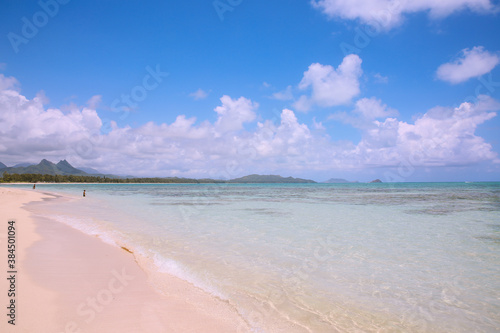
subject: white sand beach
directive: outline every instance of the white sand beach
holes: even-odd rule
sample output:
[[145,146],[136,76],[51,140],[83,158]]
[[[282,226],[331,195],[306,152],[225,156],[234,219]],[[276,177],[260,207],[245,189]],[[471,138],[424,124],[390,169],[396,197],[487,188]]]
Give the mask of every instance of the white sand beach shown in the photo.
[[[249,330],[246,323],[230,305],[175,277],[162,274],[163,284],[168,286],[167,292],[160,293],[154,290],[148,281],[149,277],[135,261],[134,255],[121,248],[104,243],[100,239],[85,234],[59,222],[33,217],[23,206],[31,202],[51,199],[51,194],[0,187],[0,216],[1,272],[7,275],[7,245],[8,221],[15,221],[16,235],[15,326],[8,323],[9,318],[3,315],[0,324],[0,332],[233,332],[244,332]],[[7,312],[9,281],[2,277],[0,285],[2,308]]]

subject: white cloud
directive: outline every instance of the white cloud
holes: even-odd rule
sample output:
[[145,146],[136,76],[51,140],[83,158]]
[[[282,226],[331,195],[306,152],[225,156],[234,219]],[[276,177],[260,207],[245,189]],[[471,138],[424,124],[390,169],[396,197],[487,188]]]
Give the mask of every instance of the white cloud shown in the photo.
[[490,13],[495,10],[490,0],[412,0],[408,1],[392,0],[353,0],[349,1],[343,0],[311,0],[312,6],[320,10],[331,18],[336,18],[352,20],[359,20],[364,23],[369,24],[383,30],[388,30],[400,24],[403,20],[405,14],[421,12],[428,12],[432,18],[440,18],[448,16],[455,12],[467,9],[477,12],[486,13]]
[[425,153],[435,161],[443,165],[456,163],[460,165],[464,161],[471,162],[492,159],[497,155],[492,150],[491,145],[485,142],[484,139],[475,135],[475,131],[477,126],[496,116],[496,113],[489,111],[496,111],[500,109],[500,105],[487,96],[480,96],[479,102],[475,105],[468,103],[464,103],[457,108],[448,108],[449,116],[444,118],[437,117],[430,111],[421,118],[416,121],[414,125],[401,123],[399,135],[403,140],[404,147],[409,153],[416,148],[424,151],[425,147],[425,142],[431,141],[438,145],[433,149]]
[[313,104],[312,100],[305,95],[303,95],[292,105],[299,111],[309,111],[313,105]]
[[397,110],[393,109],[382,103],[382,101],[374,97],[369,98],[363,98],[357,101],[356,101],[354,109],[349,113],[345,112],[338,112],[329,116],[328,119],[331,120],[340,121],[362,130],[369,130],[374,128],[374,120],[384,118],[397,116],[399,114]]
[[96,96],[92,96],[86,103],[90,109],[96,109],[98,106],[102,101],[102,96],[100,95],[94,95]]
[[364,161],[368,164],[379,165],[396,165],[402,161],[409,162],[416,166],[432,166],[465,165],[488,160],[492,161],[496,159],[497,155],[492,149],[491,145],[485,142],[483,138],[475,135],[475,131],[479,125],[496,116],[495,111],[500,110],[500,104],[489,96],[481,95],[476,104],[464,103],[456,108],[448,108],[438,107],[430,110],[412,124],[388,117],[384,122],[374,121],[375,127],[365,132],[365,136],[358,146],[363,152],[378,152],[374,154],[364,154],[370,158]]
[[373,123],[375,126],[366,130],[364,138],[359,147],[367,147],[371,149],[378,149],[391,148],[397,145],[399,136],[398,135],[399,123],[397,119],[393,118],[386,118],[383,122],[379,121],[374,121]]
[[2,74],[0,74],[0,91],[10,90],[19,91],[19,82],[13,77],[6,77]]
[[278,165],[286,166],[287,164],[292,167],[297,163],[305,163],[309,155],[322,147],[314,147],[314,139],[307,125],[300,123],[292,110],[284,109],[280,115],[281,120],[278,127],[268,120],[259,124],[255,132],[245,140],[240,140],[241,150],[252,152],[253,161],[247,161],[250,163],[255,163],[261,167],[267,165],[274,169]]
[[292,86],[289,85],[285,90],[278,92],[274,93],[272,96],[273,99],[284,101],[291,100],[294,98],[292,90]]
[[[321,122],[313,121],[313,130],[299,120],[294,111],[283,109],[278,123],[268,120],[256,121],[258,104],[244,97],[236,99],[226,96],[221,97],[221,105],[214,109],[218,119],[212,122],[180,115],[171,124],[150,122],[137,128],[128,126],[120,127],[114,122],[109,123],[110,129],[105,135],[100,131],[104,125],[96,111],[88,107],[74,107],[66,112],[52,108],[46,108],[40,95],[30,100],[17,91],[7,88],[0,90],[0,161],[7,164],[46,159],[57,161],[64,158],[74,165],[89,166],[106,172],[150,176],[221,177],[229,178],[251,173],[277,173],[293,175],[335,170],[362,169],[374,166],[397,166],[403,161],[410,161],[415,166],[442,166],[465,165],[487,161],[495,162],[498,158],[491,145],[475,133],[478,126],[494,117],[500,108],[500,103],[487,96],[480,96],[476,104],[464,103],[457,108],[435,108],[426,112],[413,123],[398,120],[395,113],[376,98],[362,99],[357,102],[352,113],[363,119],[366,125],[358,128],[362,135],[360,142],[333,141],[323,129]],[[11,87],[18,81],[0,76],[0,87]]]
[[396,110],[389,108],[384,104],[380,100],[373,97],[371,98],[362,98],[356,102],[354,112],[361,115],[366,119],[385,118],[392,116],[398,115],[398,112]]
[[362,74],[361,64],[362,62],[358,55],[351,54],[345,57],[337,69],[329,65],[324,65],[317,63],[313,63],[305,73],[299,85],[299,89],[303,90],[311,88],[311,96],[302,95],[294,105],[299,111],[308,111],[313,105],[317,105],[321,107],[328,107],[350,103],[353,97],[360,93],[359,80]]
[[219,106],[214,109],[218,116],[215,126],[218,132],[222,132],[237,131],[242,129],[244,123],[252,122],[256,117],[254,110],[258,108],[258,104],[254,103],[250,100],[242,97],[236,100],[230,99],[232,98],[226,95],[221,98],[222,106]]
[[322,122],[317,122],[315,116],[313,119],[313,126],[315,130],[324,130],[326,129]]
[[188,95],[192,97],[196,100],[199,100],[207,98],[209,94],[205,91],[200,88],[196,91],[192,93],[191,93]]
[[375,80],[375,82],[380,83],[388,83],[388,77],[386,76],[381,75],[380,73],[376,73],[374,76]]
[[22,156],[30,161],[32,154],[47,156],[65,156],[71,149],[72,144],[78,141],[89,137],[100,130],[102,123],[95,110],[84,108],[64,113],[60,110],[51,108],[45,109],[43,103],[47,101],[43,93],[39,94],[31,101],[18,92],[10,89],[18,82],[12,78],[6,78],[0,75],[0,99],[0,155],[5,156]]
[[500,63],[500,59],[498,55],[489,53],[481,46],[470,49],[463,49],[459,58],[452,62],[441,65],[437,71],[437,77],[441,80],[454,84],[464,82],[472,78],[481,76],[489,72]]

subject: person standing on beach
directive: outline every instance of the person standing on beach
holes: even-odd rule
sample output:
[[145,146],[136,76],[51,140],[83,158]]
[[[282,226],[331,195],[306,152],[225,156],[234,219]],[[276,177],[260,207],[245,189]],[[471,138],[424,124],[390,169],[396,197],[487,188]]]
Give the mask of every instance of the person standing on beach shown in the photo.
[[83,197],[87,196],[86,195],[86,190],[83,190]]
[[34,190],[36,188],[36,184],[34,184],[33,187]]

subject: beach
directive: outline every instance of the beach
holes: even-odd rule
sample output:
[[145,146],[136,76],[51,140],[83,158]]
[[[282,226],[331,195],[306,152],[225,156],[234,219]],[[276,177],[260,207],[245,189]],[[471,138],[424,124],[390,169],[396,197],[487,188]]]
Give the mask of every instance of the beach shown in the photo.
[[2,248],[0,269],[5,276],[10,270],[7,266],[7,247],[8,221],[15,221],[15,274],[8,274],[15,277],[15,297],[7,297],[7,292],[12,286],[6,278],[2,278],[0,286],[2,307],[4,312],[11,299],[15,299],[15,310],[14,325],[8,323],[8,319],[4,314],[0,323],[0,332],[225,332],[248,331],[248,327],[239,315],[227,303],[212,296],[176,277],[162,274],[161,279],[168,288],[161,293],[155,290],[149,282],[150,277],[139,267],[133,254],[125,249],[107,244],[97,238],[83,233],[59,222],[39,217],[35,219],[25,207],[30,203],[44,204],[44,200],[54,200],[54,195],[35,191],[0,187],[0,243]]
[[160,333],[500,333],[500,0],[354,0],[253,1],[233,0],[191,1],[93,1],[41,0],[0,2],[0,161],[0,333]]
[[[271,333],[334,332],[495,332],[500,326],[500,283],[497,278],[500,271],[498,224],[500,183],[399,183],[395,184],[38,184],[34,191],[29,184],[0,185],[1,211],[0,244],[8,244],[9,220],[15,226],[15,327],[8,324],[9,317],[4,316],[0,332],[267,332]],[[2,277],[0,300],[8,311],[10,281]],[[1,272],[9,277],[7,247],[1,245]]]

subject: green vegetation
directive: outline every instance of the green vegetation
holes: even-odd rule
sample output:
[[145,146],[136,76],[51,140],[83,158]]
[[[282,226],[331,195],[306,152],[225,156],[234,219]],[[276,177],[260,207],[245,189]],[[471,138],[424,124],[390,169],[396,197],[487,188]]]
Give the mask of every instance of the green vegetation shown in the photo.
[[285,178],[281,176],[277,175],[260,175],[254,174],[235,179],[228,181],[231,183],[316,183],[315,181],[306,179],[297,178],[289,177]]
[[6,171],[0,179],[0,183],[14,183],[18,182],[23,183],[38,183],[42,182],[53,183],[223,183],[226,181],[222,181],[210,179],[196,179],[172,177],[164,178],[111,178],[98,176],[60,175],[38,174],[10,174]]
[[197,179],[188,178],[168,177],[141,178],[131,177],[121,177],[109,174],[90,174],[82,170],[75,168],[65,160],[61,160],[56,164],[44,159],[39,164],[34,165],[7,167],[0,162],[0,183],[39,183],[43,182],[50,183],[191,183],[195,184],[206,183],[316,183],[312,180],[289,177],[282,177],[278,175],[259,175],[255,174],[231,180]]

